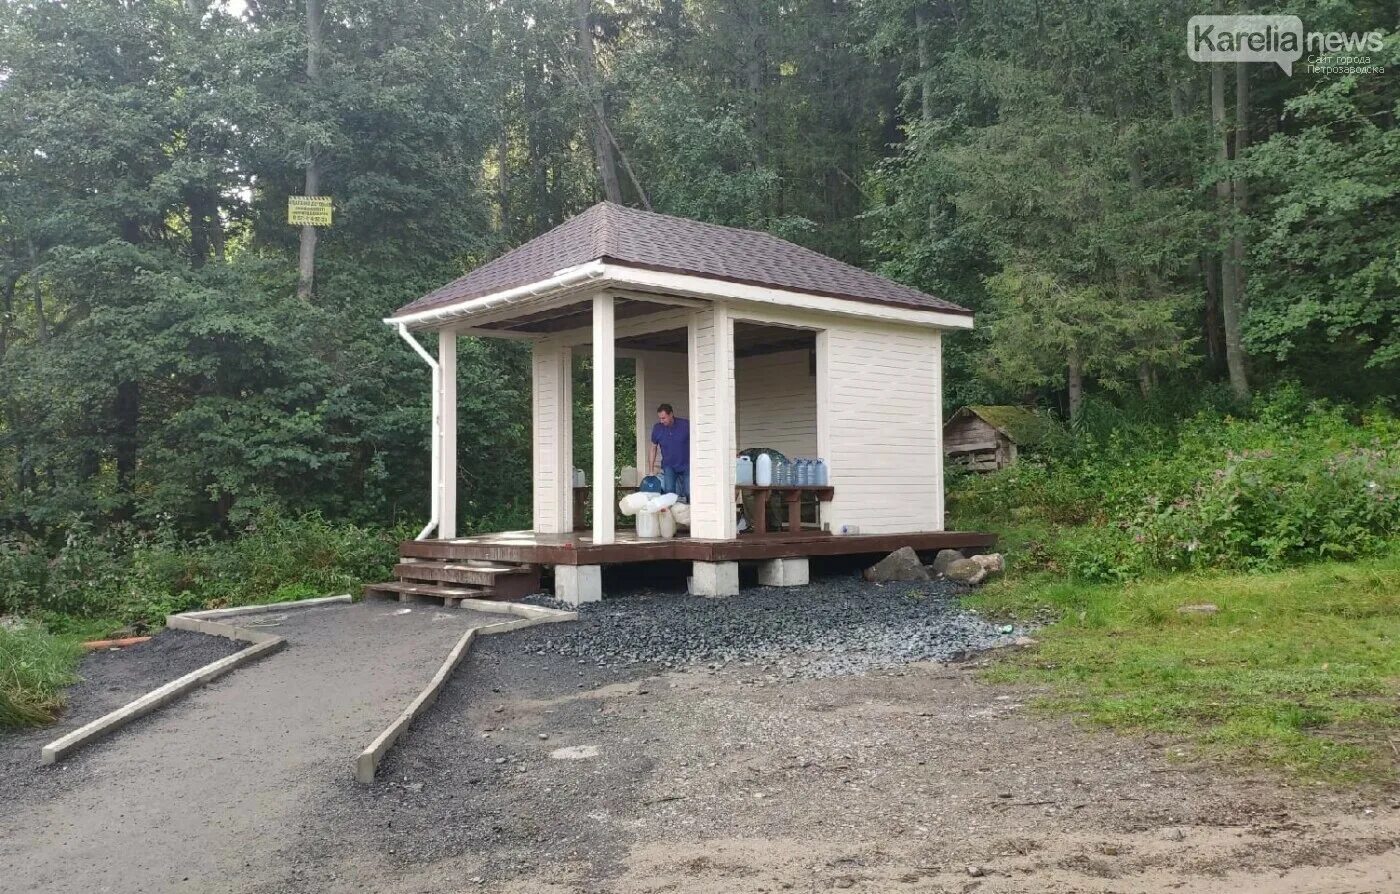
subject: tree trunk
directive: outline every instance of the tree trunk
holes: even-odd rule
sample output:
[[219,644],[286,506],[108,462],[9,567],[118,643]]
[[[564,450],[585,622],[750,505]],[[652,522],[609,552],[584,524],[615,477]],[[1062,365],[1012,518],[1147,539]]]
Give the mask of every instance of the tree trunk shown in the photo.
[[1072,353],[1068,359],[1067,376],[1067,383],[1069,412],[1070,420],[1072,424],[1078,421],[1082,407],[1083,399],[1083,374],[1081,361],[1077,353]]
[[591,0],[576,0],[578,49],[580,78],[590,107],[592,120],[590,129],[598,168],[606,200],[620,204],[623,200],[612,144],[608,136],[604,103],[597,81],[595,55],[591,17]]
[[507,127],[504,103],[501,112],[501,124],[499,132],[497,150],[497,185],[499,225],[501,235],[508,239],[511,231],[511,211],[509,185],[509,135]]
[[[1239,347],[1240,381],[1245,383],[1242,396],[1247,396],[1248,390],[1242,336],[1242,320],[1248,306],[1247,279],[1247,263],[1244,227],[1248,210],[1248,187],[1246,179],[1239,174],[1230,181],[1234,204],[1234,224],[1231,241],[1232,266],[1235,278],[1235,341]],[[1235,66],[1236,80],[1236,108],[1234,126],[1234,160],[1239,164],[1243,159],[1249,144],[1250,90],[1247,63],[1237,62]],[[1232,381],[1236,378],[1232,369]]]
[[932,101],[932,92],[930,88],[931,72],[931,53],[928,40],[928,14],[925,3],[920,0],[916,0],[914,11],[917,42],[917,58],[921,106],[921,123],[928,124],[933,120]]
[[[307,44],[306,76],[314,90],[320,83],[320,56],[322,48],[322,19],[321,0],[306,0],[306,22]],[[314,275],[317,235],[315,226],[302,226],[300,240],[297,295],[299,299],[310,301],[314,293],[315,279]],[[304,186],[304,196],[316,196],[319,191],[319,173],[315,146],[308,144]]]
[[[139,383],[132,381],[118,384],[114,409],[115,425],[115,463],[118,493],[127,498],[133,493],[138,453],[138,430],[140,399]],[[122,517],[129,517],[131,508],[129,501],[125,501],[118,514]]]
[[[1222,251],[1220,283],[1220,300],[1223,322],[1226,362],[1231,387],[1237,398],[1247,400],[1249,393],[1241,337],[1241,316],[1238,290],[1240,279],[1232,238]],[[1224,63],[1211,64],[1211,115],[1217,160],[1222,166],[1229,162],[1230,134],[1226,115]],[[1216,182],[1217,209],[1222,235],[1235,229],[1233,196],[1230,180],[1223,177]]]
[[29,277],[36,322],[36,340],[41,343],[46,342],[48,337],[48,327],[40,280],[37,274],[37,250],[31,239],[28,243],[30,265],[29,270]]
[[1197,264],[1203,280],[1205,292],[1205,304],[1202,325],[1203,340],[1210,373],[1217,377],[1224,369],[1224,341],[1220,311],[1219,267],[1216,263],[1214,255],[1207,251],[1202,251],[1198,257]]

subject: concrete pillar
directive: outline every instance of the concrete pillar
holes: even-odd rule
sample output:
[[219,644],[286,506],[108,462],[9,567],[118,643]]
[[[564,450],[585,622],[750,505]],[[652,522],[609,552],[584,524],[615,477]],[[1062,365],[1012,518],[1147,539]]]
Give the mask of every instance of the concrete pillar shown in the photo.
[[710,597],[738,596],[739,590],[738,562],[705,562],[695,561],[693,565],[692,575],[688,580],[689,594]]
[[593,513],[592,538],[594,544],[609,544],[615,541],[615,396],[615,316],[613,295],[594,296],[592,313],[593,437],[593,462],[592,487]]
[[566,533],[573,530],[572,510],[572,451],[572,353],[570,347],[546,342],[537,342],[533,347],[532,370],[533,530],[538,533]]
[[554,567],[555,587],[555,598],[570,605],[601,601],[603,597],[601,579],[601,565],[559,565]]
[[439,331],[438,361],[440,366],[439,387],[440,426],[438,455],[440,467],[437,473],[440,491],[438,537],[444,540],[457,537],[457,393],[456,332],[444,329]]
[[807,585],[809,581],[809,561],[805,556],[794,558],[779,558],[760,562],[758,569],[758,581],[761,586],[790,587]]

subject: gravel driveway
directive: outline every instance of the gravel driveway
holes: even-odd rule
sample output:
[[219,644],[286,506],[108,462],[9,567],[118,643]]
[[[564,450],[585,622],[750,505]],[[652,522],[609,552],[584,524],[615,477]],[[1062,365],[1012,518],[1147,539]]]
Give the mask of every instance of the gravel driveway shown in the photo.
[[[352,759],[424,686],[449,649],[468,627],[500,622],[503,616],[372,602],[242,616],[237,623],[277,632],[289,641],[284,650],[238,670],[65,761],[37,772],[64,780],[31,785],[0,813],[0,875],[6,890],[32,892],[245,891],[260,877],[281,878],[284,869],[267,858],[300,831],[295,817],[302,806],[349,777]],[[142,687],[148,689],[168,681],[161,674]]]
[[[749,590],[729,600],[703,600],[639,591],[587,609],[577,624],[545,625],[480,641],[433,707],[389,753],[375,787],[356,786],[329,730],[377,729],[407,696],[397,678],[423,679],[461,629],[427,610],[396,619],[379,603],[351,630],[307,624],[295,666],[241,671],[166,715],[161,728],[124,733],[131,747],[103,746],[77,762],[86,784],[0,819],[0,871],[21,890],[324,892],[564,894],[570,892],[719,894],[800,891],[1166,894],[1372,892],[1400,890],[1400,792],[1390,785],[1337,794],[1187,763],[1170,738],[1113,737],[1033,712],[1034,691],[987,687],[976,675],[997,647],[1022,634],[964,612],[943,584],[872,586],[840,577],[793,590]],[[367,636],[401,620],[403,637]]]

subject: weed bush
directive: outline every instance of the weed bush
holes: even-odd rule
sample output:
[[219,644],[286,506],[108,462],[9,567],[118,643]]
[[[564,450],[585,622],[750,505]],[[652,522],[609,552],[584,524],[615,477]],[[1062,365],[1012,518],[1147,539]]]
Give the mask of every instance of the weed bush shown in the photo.
[[1019,524],[1029,520],[1075,528],[1060,532],[1043,561],[1087,580],[1123,580],[1157,570],[1272,570],[1311,561],[1376,555],[1400,538],[1400,420],[1386,409],[1360,414],[1330,403],[1306,401],[1296,389],[1284,389],[1259,401],[1250,417],[1233,416],[1216,410],[1200,412],[1180,426],[1128,423],[1106,431],[1082,433],[1065,445],[997,474],[957,479],[949,494],[954,513],[982,525]]
[[73,672],[81,655],[81,648],[75,640],[55,636],[36,626],[28,625],[12,627],[0,625],[0,729],[11,729],[50,722],[62,704],[62,689],[74,681]]
[[139,631],[158,627],[167,613],[192,609],[295,599],[353,590],[364,581],[389,577],[399,541],[406,532],[377,530],[328,522],[317,514],[290,518],[267,510],[237,537],[229,540],[179,540],[167,526],[148,533],[120,526],[100,533],[82,525],[70,528],[61,546],[48,552],[35,542],[16,538],[0,539],[0,613],[36,617],[54,631],[130,628]]

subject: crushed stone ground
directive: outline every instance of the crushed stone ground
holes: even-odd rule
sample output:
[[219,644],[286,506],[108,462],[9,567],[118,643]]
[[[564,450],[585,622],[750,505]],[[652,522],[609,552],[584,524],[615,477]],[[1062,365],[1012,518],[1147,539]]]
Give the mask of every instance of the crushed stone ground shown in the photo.
[[976,652],[1009,645],[1028,630],[986,619],[961,607],[959,599],[968,589],[944,580],[871,584],[852,576],[838,576],[794,588],[754,587],[726,600],[694,597],[675,592],[638,591],[581,607],[578,623],[553,627],[531,638],[524,648],[534,655],[556,654],[608,666],[651,664],[674,669],[696,664],[718,667],[734,664],[756,668],[771,678],[818,677],[858,674],[924,660],[953,661]]

